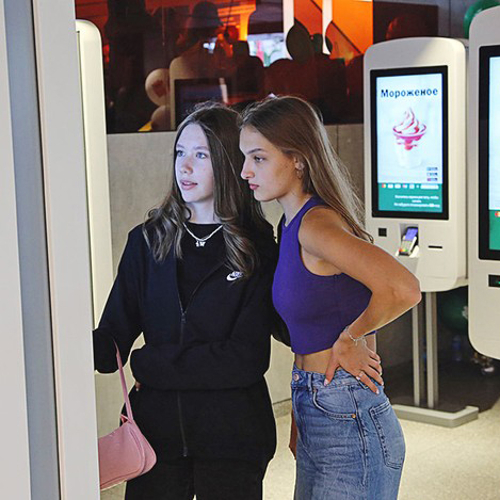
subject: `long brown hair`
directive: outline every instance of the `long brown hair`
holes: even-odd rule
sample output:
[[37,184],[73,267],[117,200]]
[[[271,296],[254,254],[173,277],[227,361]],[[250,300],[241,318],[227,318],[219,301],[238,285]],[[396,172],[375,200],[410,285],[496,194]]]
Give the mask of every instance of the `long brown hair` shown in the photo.
[[272,227],[266,222],[260,204],[256,202],[246,183],[240,176],[244,158],[239,148],[239,132],[240,118],[237,112],[220,103],[208,102],[197,106],[193,112],[181,123],[177,131],[172,159],[174,168],[174,172],[167,196],[160,206],[151,210],[143,227],[143,232],[156,261],[163,261],[173,246],[176,258],[182,258],[181,241],[185,231],[183,224],[190,219],[191,214],[182,197],[175,178],[175,153],[180,135],[188,125],[196,124],[201,127],[207,138],[214,175],[214,212],[223,225],[223,233],[226,245],[227,263],[234,269],[242,272],[246,277],[250,276],[258,264],[258,257],[255,245],[252,240],[252,235],[266,233],[272,236]]
[[362,205],[354,190],[349,174],[330,143],[324,126],[317,112],[309,103],[298,97],[283,96],[268,98],[247,108],[243,113],[242,128],[246,126],[252,127],[286,155],[298,159],[304,166],[302,181],[302,188],[305,193],[318,196],[344,219],[355,235],[373,243],[373,238],[364,228],[362,222]]

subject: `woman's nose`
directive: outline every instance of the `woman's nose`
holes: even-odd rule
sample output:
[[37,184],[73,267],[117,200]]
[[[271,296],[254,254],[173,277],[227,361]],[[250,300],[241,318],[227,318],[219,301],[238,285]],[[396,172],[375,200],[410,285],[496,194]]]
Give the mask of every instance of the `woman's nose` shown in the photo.
[[241,173],[241,177],[246,180],[251,178],[252,176],[253,178],[253,172],[247,167],[247,163],[245,162],[242,169]]
[[180,167],[180,171],[183,173],[191,173],[192,171],[192,167],[190,162],[187,158],[181,163]]

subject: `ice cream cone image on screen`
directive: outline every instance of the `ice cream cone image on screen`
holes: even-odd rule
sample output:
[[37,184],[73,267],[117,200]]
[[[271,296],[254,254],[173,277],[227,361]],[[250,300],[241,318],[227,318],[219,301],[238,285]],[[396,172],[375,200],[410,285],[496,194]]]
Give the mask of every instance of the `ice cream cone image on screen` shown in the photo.
[[394,126],[393,130],[396,140],[396,151],[401,165],[405,167],[416,167],[420,165],[422,160],[418,149],[419,142],[425,134],[427,129],[426,125],[417,119],[413,110],[409,107],[405,112],[402,122]]

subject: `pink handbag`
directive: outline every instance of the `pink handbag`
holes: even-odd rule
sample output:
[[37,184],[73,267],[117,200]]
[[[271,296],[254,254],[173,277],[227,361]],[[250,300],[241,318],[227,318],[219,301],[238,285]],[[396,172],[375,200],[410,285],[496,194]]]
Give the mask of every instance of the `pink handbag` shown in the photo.
[[157,458],[153,449],[141,432],[134,420],[126,385],[121,358],[117,347],[117,360],[127,413],[127,416],[121,415],[122,426],[109,434],[98,439],[100,489],[104,490],[148,472],[155,465]]

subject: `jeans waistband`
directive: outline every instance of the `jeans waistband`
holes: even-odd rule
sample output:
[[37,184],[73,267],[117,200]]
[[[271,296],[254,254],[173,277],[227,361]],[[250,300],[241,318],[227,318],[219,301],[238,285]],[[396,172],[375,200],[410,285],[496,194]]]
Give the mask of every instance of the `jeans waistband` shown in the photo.
[[[292,388],[297,388],[301,387],[310,389],[324,387],[325,375],[321,373],[302,370],[294,366],[292,373],[292,379],[291,384]],[[356,378],[340,367],[335,373],[334,377],[328,386],[338,387],[352,385],[360,385]]]

